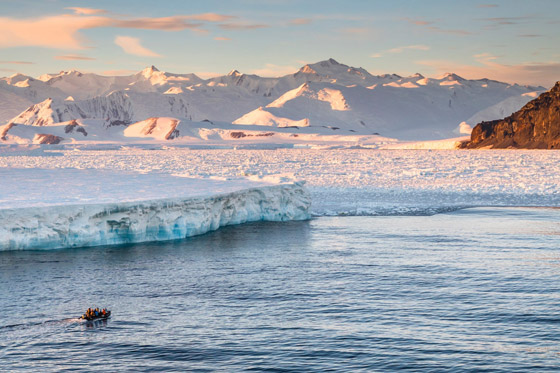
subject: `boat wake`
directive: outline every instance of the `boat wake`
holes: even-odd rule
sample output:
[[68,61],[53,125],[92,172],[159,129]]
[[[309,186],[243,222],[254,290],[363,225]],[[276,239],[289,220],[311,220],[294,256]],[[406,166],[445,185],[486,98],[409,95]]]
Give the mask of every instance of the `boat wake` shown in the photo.
[[80,318],[63,318],[65,319],[49,320],[38,322],[33,322],[3,325],[0,326],[0,330],[8,330],[27,329],[39,326],[53,325],[60,324],[64,324],[81,323],[85,321]]

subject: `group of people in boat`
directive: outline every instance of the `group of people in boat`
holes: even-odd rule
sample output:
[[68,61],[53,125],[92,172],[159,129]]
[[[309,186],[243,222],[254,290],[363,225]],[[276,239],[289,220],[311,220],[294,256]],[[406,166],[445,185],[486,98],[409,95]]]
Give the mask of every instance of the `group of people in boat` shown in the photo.
[[105,307],[101,310],[98,308],[93,309],[89,307],[84,315],[82,315],[82,319],[86,319],[90,320],[90,319],[106,317],[109,313],[111,311],[108,311]]

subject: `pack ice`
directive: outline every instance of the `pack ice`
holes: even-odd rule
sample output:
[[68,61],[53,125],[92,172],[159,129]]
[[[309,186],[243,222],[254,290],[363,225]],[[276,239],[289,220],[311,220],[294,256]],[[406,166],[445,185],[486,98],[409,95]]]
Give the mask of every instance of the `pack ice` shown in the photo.
[[[144,174],[125,174],[112,171],[64,169],[54,170],[28,169],[0,169],[0,178],[4,180],[0,200],[0,250],[49,249],[117,244],[178,239],[205,233],[223,226],[258,221],[275,221],[304,220],[309,218],[310,197],[302,182],[287,184],[274,184],[251,181],[246,179],[228,180],[196,179],[156,173]],[[54,188],[56,184],[65,188]]]

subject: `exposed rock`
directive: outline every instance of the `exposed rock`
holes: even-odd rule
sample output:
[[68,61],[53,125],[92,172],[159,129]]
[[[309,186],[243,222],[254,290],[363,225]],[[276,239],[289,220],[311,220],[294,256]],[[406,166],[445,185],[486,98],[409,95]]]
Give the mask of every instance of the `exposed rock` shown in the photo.
[[542,94],[537,98],[529,102],[521,109],[515,113],[503,119],[479,123],[474,128],[471,134],[471,141],[461,144],[461,148],[514,148],[537,149],[560,149],[560,81],[551,90]]
[[76,120],[72,120],[69,124],[65,126],[65,132],[66,134],[73,133],[75,129],[75,131],[81,133],[85,136],[87,136],[87,132]]
[[63,140],[65,140],[63,138],[55,135],[47,134],[36,134],[33,140],[34,145],[35,144],[58,144]]
[[7,140],[7,135],[10,129],[17,125],[11,122],[6,125],[1,127],[0,128],[0,140],[5,141]]
[[236,139],[242,138],[247,136],[244,132],[238,131],[233,131],[230,133],[230,137]]
[[246,134],[245,132],[239,131],[234,131],[230,132],[230,137],[236,139],[247,137],[269,137],[274,135],[274,133],[272,132],[267,132],[252,134]]

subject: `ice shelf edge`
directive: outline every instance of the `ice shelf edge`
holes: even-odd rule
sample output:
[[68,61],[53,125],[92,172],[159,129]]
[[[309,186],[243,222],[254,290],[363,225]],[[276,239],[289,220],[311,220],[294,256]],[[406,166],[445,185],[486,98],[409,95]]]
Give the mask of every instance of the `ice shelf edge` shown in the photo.
[[38,249],[54,249],[74,247],[82,247],[179,239],[209,232],[223,226],[259,221],[278,221],[305,220],[310,218],[309,210],[311,203],[311,196],[302,183],[295,183],[251,188],[214,196],[155,200],[121,203],[69,205],[0,210],[0,251]]

